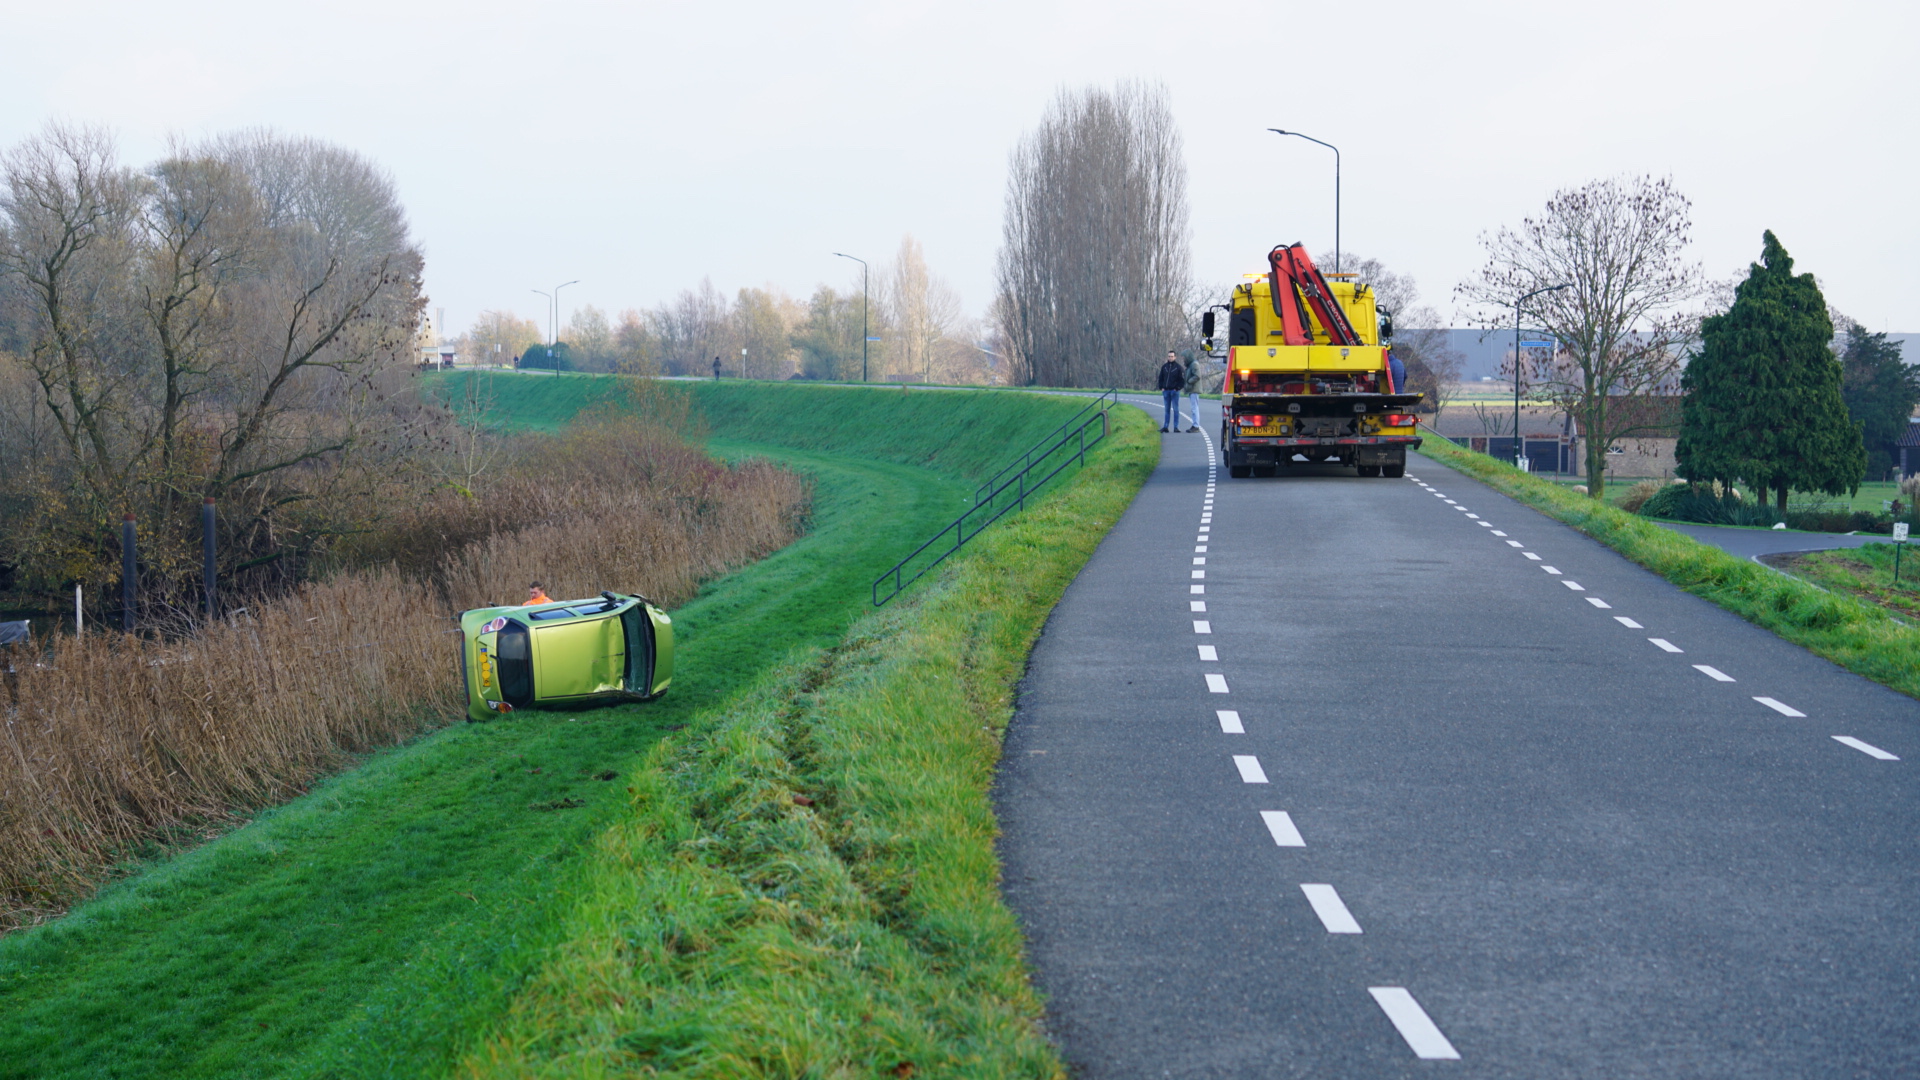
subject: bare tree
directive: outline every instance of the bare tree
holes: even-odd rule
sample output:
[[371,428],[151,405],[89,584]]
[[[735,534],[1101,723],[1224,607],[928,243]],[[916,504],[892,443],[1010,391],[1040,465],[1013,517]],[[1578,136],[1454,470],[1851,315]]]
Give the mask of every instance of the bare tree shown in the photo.
[[915,375],[932,382],[935,378],[936,356],[950,351],[941,347],[948,335],[961,329],[963,318],[959,296],[944,280],[930,273],[919,242],[910,235],[904,237],[894,260],[879,273],[879,313],[888,333],[886,357],[894,374]]
[[1707,289],[1700,267],[1682,260],[1690,235],[1690,203],[1666,177],[1594,181],[1554,193],[1541,216],[1481,237],[1489,259],[1476,277],[1456,287],[1456,296],[1470,306],[1470,319],[1489,329],[1514,326],[1514,303],[1525,294],[1564,284],[1570,287],[1533,296],[1519,316],[1525,325],[1541,328],[1558,340],[1558,350],[1533,371],[1535,387],[1580,419],[1586,431],[1585,456],[1589,495],[1602,498],[1607,448],[1616,440],[1641,433],[1650,410],[1621,406],[1620,399],[1676,392],[1683,347],[1697,324],[1697,314],[1679,310]]
[[[1418,287],[1411,275],[1396,273],[1379,260],[1345,252],[1341,264],[1352,269],[1357,283],[1374,290],[1377,310],[1392,321],[1392,351],[1406,366],[1409,391],[1424,394],[1423,407],[1430,407],[1436,414],[1445,408],[1454,395],[1465,361],[1464,355],[1450,345],[1441,316],[1432,307],[1419,303]],[[1333,254],[1330,250],[1317,257],[1322,265],[1333,265]]]
[[793,344],[794,331],[804,319],[804,309],[783,291],[770,286],[765,288],[743,288],[737,293],[730,325],[732,353],[742,359],[741,377],[767,379],[785,378],[794,371]]
[[506,311],[490,309],[481,312],[471,327],[460,340],[459,350],[475,365],[498,366],[506,364],[543,340],[539,327],[535,322]]
[[64,452],[38,462],[37,519],[18,530],[43,568],[94,562],[112,544],[110,523],[126,510],[158,521],[142,556],[163,576],[191,560],[183,541],[198,528],[181,509],[204,494],[221,499],[231,528],[277,547],[288,518],[340,480],[346,456],[369,440],[392,442],[397,421],[384,373],[407,355],[421,306],[420,264],[389,180],[357,155],[322,143],[248,131],[197,147],[177,147],[142,175],[117,165],[112,141],[101,132],[54,126],[6,155],[0,209],[0,334],[29,368]]
[[614,371],[617,365],[614,328],[604,312],[592,304],[585,304],[574,310],[569,318],[565,335],[577,370],[604,372]]
[[[715,289],[710,279],[703,279],[698,288],[684,290],[672,301],[654,310],[650,315],[661,351],[662,365],[670,375],[706,374],[708,364],[727,350],[728,327],[731,311],[726,298]],[[723,366],[731,368],[738,358],[737,345],[723,361]]]
[[1186,177],[1182,142],[1164,86],[1127,82],[1112,89],[1061,90],[1042,118],[1011,154],[994,313],[1011,352],[1010,363],[1032,382],[1059,385],[1145,385],[1163,352],[1188,338],[1183,305],[1191,292]]

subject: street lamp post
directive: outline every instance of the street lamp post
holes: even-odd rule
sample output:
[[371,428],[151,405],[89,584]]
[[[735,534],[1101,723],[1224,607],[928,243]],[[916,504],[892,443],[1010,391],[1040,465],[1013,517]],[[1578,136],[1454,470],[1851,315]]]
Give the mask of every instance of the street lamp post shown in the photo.
[[554,322],[554,313],[555,307],[553,294],[547,292],[542,290],[532,289],[532,291],[547,298],[549,309],[549,318],[550,340]]
[[835,252],[836,257],[844,257],[860,263],[863,269],[863,383],[869,381],[868,360],[868,352],[870,345],[870,335],[868,315],[868,265],[865,260],[850,255]]
[[555,286],[553,294],[554,303],[553,328],[553,341],[556,346],[559,342],[558,335],[558,323],[560,315],[560,290],[572,284],[580,283],[578,279]]
[[1536,295],[1558,291],[1571,287],[1571,282],[1539,288],[1518,297],[1514,303],[1514,355],[1515,373],[1513,427],[1514,465],[1518,469],[1522,450],[1520,427],[1521,372],[1520,319],[1521,306],[1529,299]]
[[1295,131],[1288,131],[1281,129],[1267,129],[1275,133],[1299,137],[1333,150],[1336,158],[1336,231],[1335,272],[1337,276],[1340,272],[1341,256],[1340,227],[1341,210],[1340,203],[1340,151],[1333,145]]

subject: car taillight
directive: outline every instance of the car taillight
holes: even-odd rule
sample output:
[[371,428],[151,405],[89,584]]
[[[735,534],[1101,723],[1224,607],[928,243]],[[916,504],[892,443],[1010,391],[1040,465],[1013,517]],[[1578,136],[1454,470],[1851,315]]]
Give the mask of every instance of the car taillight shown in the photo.
[[1266,425],[1267,421],[1267,417],[1260,415],[1243,415],[1236,417],[1236,422],[1243,427],[1262,427]]

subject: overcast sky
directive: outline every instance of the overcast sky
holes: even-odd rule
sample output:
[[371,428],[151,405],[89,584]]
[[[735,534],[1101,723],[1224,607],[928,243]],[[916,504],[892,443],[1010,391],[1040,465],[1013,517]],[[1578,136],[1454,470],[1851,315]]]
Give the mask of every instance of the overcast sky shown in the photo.
[[1670,174],[1694,203],[1695,256],[1716,277],[1744,268],[1770,227],[1837,306],[1877,330],[1920,331],[1919,78],[1911,63],[1920,4],[1905,2],[1315,3],[969,2],[655,4],[651,3],[113,3],[0,1],[7,45],[0,69],[0,141],[11,146],[55,117],[111,127],[131,163],[150,162],[167,142],[254,124],[327,139],[365,154],[392,172],[426,255],[428,292],[456,330],[490,306],[544,319],[545,301],[530,290],[577,278],[563,300],[609,310],[654,305],[707,276],[723,291],[771,283],[802,297],[820,282],[858,287],[858,269],[833,250],[884,262],[910,232],[975,314],[991,299],[1008,152],[1058,88],[1141,78],[1165,83],[1187,142],[1195,275],[1226,284],[1257,268],[1273,243],[1305,240],[1316,253],[1333,244],[1333,155],[1265,128],[1295,128],[1342,148],[1345,247],[1416,276],[1425,301],[1452,317],[1452,287],[1481,263],[1478,235],[1536,210],[1556,188],[1628,173]]

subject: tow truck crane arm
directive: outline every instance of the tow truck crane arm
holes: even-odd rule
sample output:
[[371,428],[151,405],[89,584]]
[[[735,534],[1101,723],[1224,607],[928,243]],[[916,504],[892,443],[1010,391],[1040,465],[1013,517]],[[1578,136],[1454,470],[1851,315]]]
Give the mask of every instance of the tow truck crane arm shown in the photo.
[[1271,290],[1273,307],[1283,323],[1285,345],[1311,345],[1315,343],[1303,317],[1302,304],[1311,309],[1314,318],[1329,336],[1329,344],[1340,346],[1357,346],[1363,343],[1342,307],[1331,299],[1331,291],[1307,252],[1304,243],[1277,246],[1269,254]]

